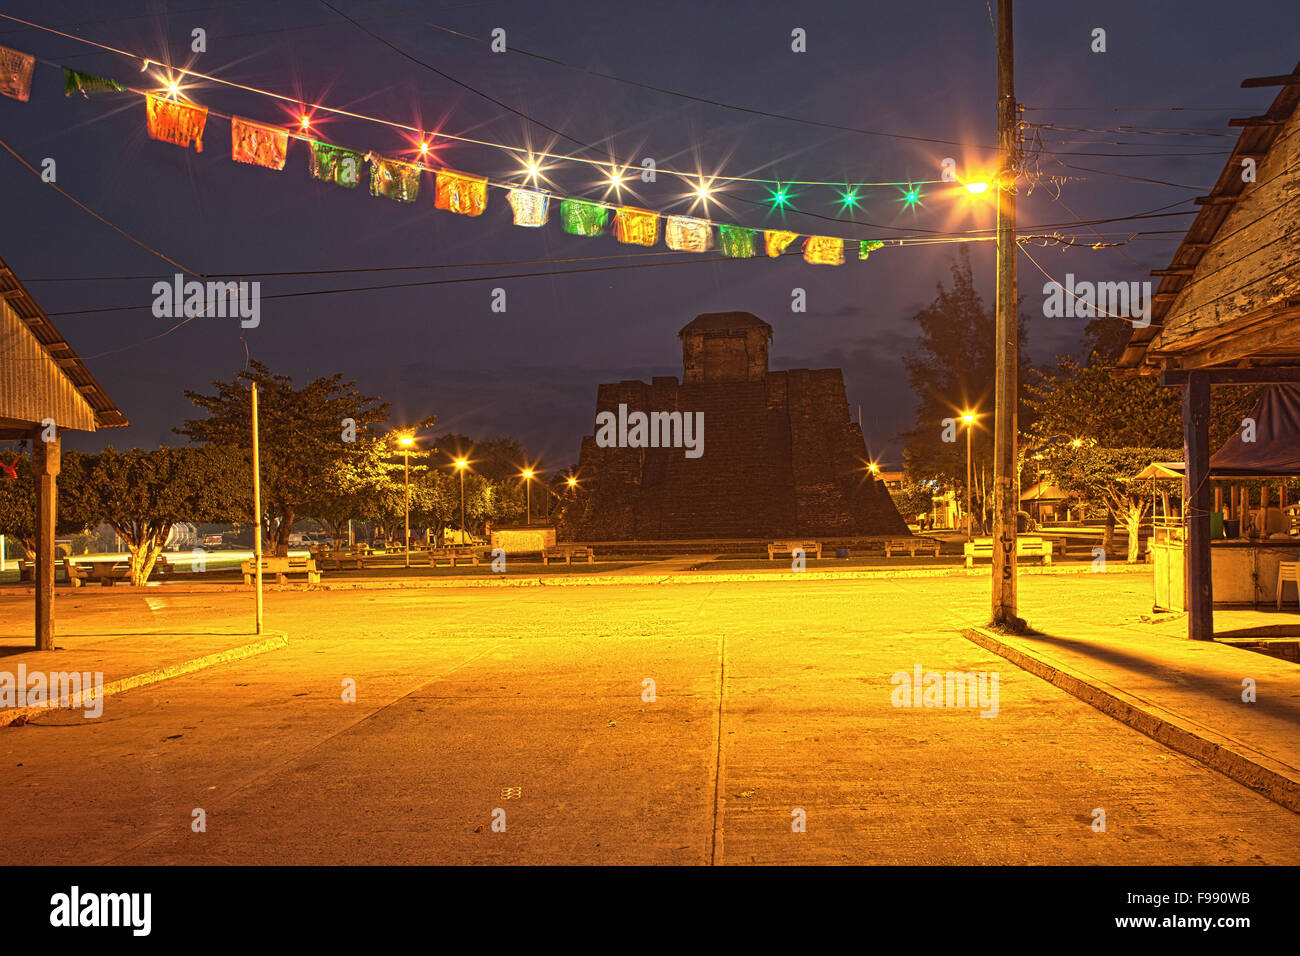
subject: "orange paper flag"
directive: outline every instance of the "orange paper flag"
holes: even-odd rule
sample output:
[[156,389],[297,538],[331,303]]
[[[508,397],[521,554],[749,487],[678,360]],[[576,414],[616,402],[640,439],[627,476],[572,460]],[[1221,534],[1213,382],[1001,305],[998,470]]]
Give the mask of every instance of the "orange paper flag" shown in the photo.
[[651,246],[657,241],[659,218],[655,212],[626,206],[617,208],[615,216],[615,235],[618,241],[624,243]]
[[232,160],[243,163],[253,164],[281,171],[286,161],[289,132],[237,117],[231,116],[231,136]]
[[435,192],[435,204],[437,208],[469,216],[478,216],[485,210],[487,195],[487,179],[441,170],[436,173]]
[[843,240],[838,238],[815,236],[811,236],[805,242],[803,248],[804,259],[808,262],[814,264],[838,265],[844,263],[843,248]]
[[206,108],[171,100],[152,94],[147,94],[147,107],[148,133],[151,138],[188,148],[192,141],[197,151],[202,152],[202,138],[207,116]]
[[779,257],[789,244],[797,237],[797,233],[775,230],[768,230],[764,232],[765,252],[770,257]]

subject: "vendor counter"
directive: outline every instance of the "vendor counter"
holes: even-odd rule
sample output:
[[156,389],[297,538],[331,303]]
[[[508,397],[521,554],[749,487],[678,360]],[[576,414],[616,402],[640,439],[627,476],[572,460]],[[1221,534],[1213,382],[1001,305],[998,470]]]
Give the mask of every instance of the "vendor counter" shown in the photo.
[[[1300,539],[1289,536],[1285,539],[1235,539],[1211,541],[1211,576],[1214,607],[1275,605],[1279,565],[1283,561],[1300,561]],[[1168,540],[1151,542],[1155,582],[1155,608],[1159,610],[1184,611],[1186,607],[1184,542]],[[1295,593],[1288,587],[1283,597],[1295,602]]]

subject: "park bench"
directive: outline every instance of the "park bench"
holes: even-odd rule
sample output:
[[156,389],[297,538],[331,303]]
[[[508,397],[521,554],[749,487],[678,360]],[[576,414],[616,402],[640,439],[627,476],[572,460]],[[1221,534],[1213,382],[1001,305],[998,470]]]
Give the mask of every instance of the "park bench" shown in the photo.
[[[286,557],[263,557],[261,562],[262,574],[275,574],[279,585],[287,584],[287,575],[305,573],[309,584],[319,584],[321,576],[314,559],[309,556],[290,556]],[[245,584],[252,584],[254,575],[254,560],[242,561],[241,568]]]
[[449,563],[448,567],[455,568],[457,560],[470,560],[474,566],[478,566],[480,562],[480,556],[478,550],[472,547],[447,547],[443,548],[430,548],[428,552],[429,558],[429,567],[436,568],[438,559],[445,558]]
[[337,552],[325,550],[315,553],[314,558],[322,568],[340,570],[349,567],[359,570],[364,569],[367,556],[361,553]]
[[118,564],[111,562],[94,562],[88,566],[90,580],[96,581],[105,587],[111,587],[119,581],[128,580],[130,572],[129,565],[124,563]]
[[888,558],[892,557],[895,552],[907,551],[910,557],[915,557],[918,551],[924,554],[926,553],[937,557],[940,553],[940,541],[934,538],[920,537],[914,537],[905,539],[890,539],[884,543],[884,555]]
[[543,547],[542,555],[544,565],[548,565],[551,558],[563,558],[566,564],[571,564],[574,557],[585,558],[589,564],[594,563],[594,550],[588,546],[564,545]]
[[[1050,566],[1052,562],[1052,543],[1046,539],[1036,536],[1017,536],[1017,557],[1040,557],[1044,566]],[[994,543],[993,538],[978,538],[965,543],[964,548],[966,568],[972,568],[976,558],[992,558]]]
[[793,555],[796,550],[801,550],[805,557],[810,556],[820,560],[822,553],[822,547],[820,542],[814,541],[778,541],[767,544],[768,559],[772,561],[777,553]]
[[69,558],[66,557],[62,559],[68,585],[74,588],[80,587],[90,579],[90,573],[87,567],[78,565]]

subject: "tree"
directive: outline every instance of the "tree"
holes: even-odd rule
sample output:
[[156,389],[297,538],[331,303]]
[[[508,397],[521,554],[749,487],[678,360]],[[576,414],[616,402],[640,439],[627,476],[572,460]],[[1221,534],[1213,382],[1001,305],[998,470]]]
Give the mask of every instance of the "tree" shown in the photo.
[[[1026,387],[1026,400],[1037,417],[1026,438],[1029,445],[1074,438],[1089,439],[1108,448],[1145,447],[1173,448],[1182,446],[1181,392],[1178,388],[1163,387],[1152,377],[1120,377],[1114,369],[1096,364],[1082,364],[1072,357],[1059,356],[1055,368],[1034,370]],[[1256,401],[1257,388],[1235,386],[1214,389],[1209,437],[1213,446],[1221,445],[1239,428]],[[1182,460],[1182,450],[1173,453],[1174,460]]]
[[206,418],[187,420],[177,432],[205,445],[251,449],[250,385],[256,381],[259,391],[259,431],[262,500],[265,520],[273,527],[275,553],[281,553],[288,547],[288,539],[295,517],[311,504],[325,501],[338,491],[336,466],[348,456],[351,442],[373,436],[377,427],[386,421],[389,405],[356,391],[354,381],[344,381],[340,374],[315,380],[296,390],[290,377],[271,373],[265,365],[253,360],[247,370],[239,372],[231,382],[212,382],[218,393],[210,397],[186,390],[185,395],[208,414]]
[[1062,490],[1088,500],[1100,502],[1114,520],[1125,527],[1128,535],[1127,562],[1136,563],[1139,558],[1139,538],[1141,522],[1148,513],[1158,490],[1156,482],[1151,480],[1135,481],[1133,477],[1153,462],[1176,459],[1180,452],[1166,448],[1144,447],[1110,448],[1086,445],[1077,448],[1071,445],[1055,448],[1045,455],[1044,462]]
[[251,474],[238,451],[215,447],[161,447],[152,451],[132,450],[120,452],[111,447],[89,458],[85,483],[85,507],[99,518],[108,522],[127,544],[130,582],[138,586],[146,582],[174,524],[186,520],[197,522],[229,520],[231,514],[245,508],[251,495]]
[[[978,408],[983,414],[973,433],[973,456],[976,462],[991,462],[993,445],[991,424],[995,389],[996,320],[976,290],[968,252],[962,246],[953,260],[951,288],[938,284],[935,301],[914,316],[920,331],[918,351],[904,359],[911,387],[918,400],[913,427],[902,434],[908,440],[903,454],[909,479],[919,482],[935,478],[964,488],[966,471],[966,449],[962,426],[944,429],[944,419],[956,419],[962,410]],[[1027,365],[1023,349],[1026,338],[1026,316],[1018,316],[1022,376]],[[1021,421],[1027,423],[1029,411],[1021,402]]]
[[[22,454],[5,463],[16,471],[15,479],[0,473],[0,532],[15,539],[19,544],[27,561],[34,562],[36,550],[36,482],[33,474],[30,455]],[[86,475],[86,456],[78,452],[63,452],[60,457],[60,473],[57,479],[57,501],[56,534],[60,536],[77,534],[86,530],[96,519],[84,494]]]

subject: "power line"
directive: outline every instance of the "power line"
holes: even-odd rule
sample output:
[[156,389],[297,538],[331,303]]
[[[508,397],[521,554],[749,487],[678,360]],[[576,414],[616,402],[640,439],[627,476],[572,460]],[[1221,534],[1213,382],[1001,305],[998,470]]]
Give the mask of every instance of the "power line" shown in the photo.
[[[864,135],[996,151],[998,147],[994,145],[964,143],[952,140],[895,133],[842,125],[742,106],[666,88],[571,64],[553,57],[512,46],[506,46],[508,52],[543,61],[568,70],[703,104],[758,116]],[[431,22],[415,15],[393,10],[372,0],[363,0],[369,5],[392,12],[446,33],[482,44],[489,44],[487,40]]]
[[[417,135],[422,142],[431,137],[501,150],[531,158],[579,163],[597,167],[620,176],[628,172],[629,166],[612,160],[600,160],[493,142],[440,131],[430,131],[406,124],[319,103],[306,103],[301,99],[239,83],[213,75],[175,66],[167,66],[163,61],[64,32],[0,12],[0,18],[20,23],[140,62],[146,67],[156,65],[172,74],[207,81],[290,104],[300,110],[320,111],[360,121],[370,122]],[[791,182],[784,180],[718,175],[709,177],[658,166],[655,172],[672,176],[689,183],[706,180],[710,183],[721,181],[782,186]],[[940,180],[916,180],[885,182],[867,182],[859,180],[805,181],[799,185],[850,186],[865,188],[935,184]],[[37,56],[39,62],[58,69],[60,65]],[[586,148],[599,153],[599,148],[578,142]],[[290,135],[298,139],[309,138],[291,131]],[[146,91],[131,89],[136,94],[147,95]],[[208,110],[215,115],[224,115],[212,110]]]

